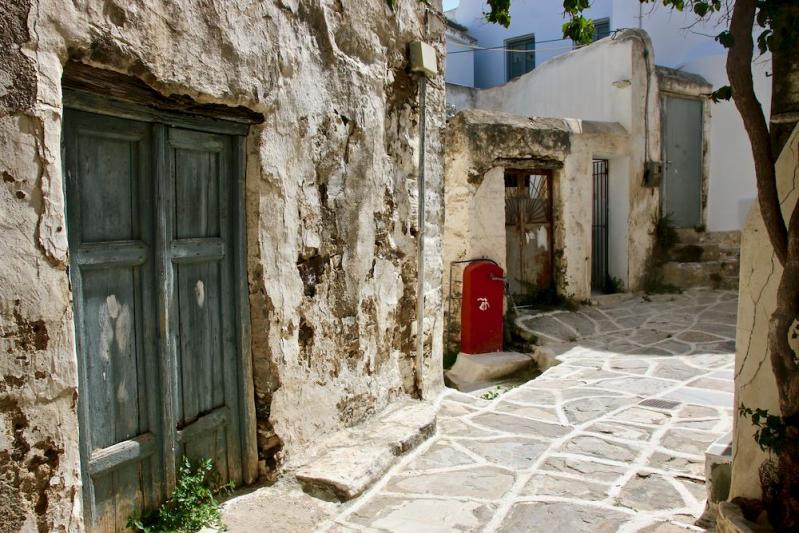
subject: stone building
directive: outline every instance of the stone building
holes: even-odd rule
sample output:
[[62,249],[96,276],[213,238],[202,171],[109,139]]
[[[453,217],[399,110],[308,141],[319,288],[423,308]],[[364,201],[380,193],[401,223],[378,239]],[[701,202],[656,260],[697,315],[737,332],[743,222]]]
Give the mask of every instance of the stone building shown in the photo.
[[424,357],[416,358],[419,123],[419,85],[408,67],[408,44],[421,39],[433,45],[442,61],[445,24],[416,0],[399,0],[393,9],[385,0],[328,0],[219,1],[15,0],[0,7],[0,147],[2,255],[0,267],[0,502],[5,530],[69,531],[121,529],[131,509],[156,502],[174,480],[176,459],[182,454],[213,457],[222,475],[243,485],[278,469],[336,430],[361,423],[401,398],[428,400],[441,389],[441,268],[443,77],[433,79],[427,92],[426,193]]
[[[456,324],[461,261],[484,257],[495,261],[504,268],[517,301],[551,292],[578,302],[588,300],[595,291],[647,289],[653,285],[737,287],[738,231],[706,232],[705,227],[710,160],[707,156],[711,131],[711,85],[699,76],[656,65],[655,51],[646,31],[624,30],[586,46],[555,57],[504,84],[481,90],[447,83],[447,102],[451,114],[445,144],[444,288],[448,325]],[[668,212],[682,240],[666,259],[654,254],[658,224]],[[697,201],[673,200],[675,182],[683,185],[689,180]],[[679,223],[674,205],[688,208],[699,223],[694,227]],[[457,327],[449,327],[451,334],[457,337]]]

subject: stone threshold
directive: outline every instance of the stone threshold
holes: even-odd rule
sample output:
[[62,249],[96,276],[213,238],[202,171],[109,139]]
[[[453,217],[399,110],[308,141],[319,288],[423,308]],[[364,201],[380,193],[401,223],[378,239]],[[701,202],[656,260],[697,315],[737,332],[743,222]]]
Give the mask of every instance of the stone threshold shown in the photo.
[[[495,385],[522,380],[524,382],[534,378],[547,369],[560,363],[549,350],[536,346],[532,353],[506,352],[496,352],[477,354],[459,354],[452,368],[444,372],[445,384],[449,387],[466,393],[489,388]],[[536,371],[534,375],[530,375],[529,371]]]
[[394,403],[381,413],[360,425],[337,432],[319,444],[306,462],[287,473],[295,477],[304,491],[314,497],[329,501],[347,501],[360,495],[389,470],[399,457],[416,447],[434,433],[436,424],[436,409],[433,403],[404,399]]

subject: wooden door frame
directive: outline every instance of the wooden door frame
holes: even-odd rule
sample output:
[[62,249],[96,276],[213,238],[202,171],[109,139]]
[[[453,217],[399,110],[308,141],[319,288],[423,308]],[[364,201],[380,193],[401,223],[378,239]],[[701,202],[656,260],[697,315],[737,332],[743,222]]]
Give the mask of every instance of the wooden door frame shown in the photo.
[[[168,126],[200,131],[230,135],[233,146],[232,170],[235,174],[231,181],[233,198],[232,207],[237,211],[232,236],[234,290],[236,336],[239,407],[239,438],[241,442],[242,482],[248,485],[258,477],[256,420],[251,343],[251,330],[247,268],[246,216],[245,203],[246,137],[252,121],[219,119],[158,109],[69,87],[69,80],[64,78],[63,107],[80,111],[149,123],[153,123],[153,165],[162,168],[166,160],[166,144],[162,142]],[[159,416],[163,442],[162,448],[165,488],[168,493],[175,484],[175,444],[177,444],[173,416]],[[79,393],[78,409],[81,467],[81,475],[85,486],[84,502],[91,496],[88,456],[86,428],[91,414],[86,412],[85,402],[81,402]],[[159,370],[162,394],[174,396],[174,390],[171,386],[175,361],[163,356],[168,348],[168,336],[159,334]],[[159,223],[155,233],[155,251],[153,261],[161,299],[167,293],[162,291],[170,281],[165,275],[171,269],[162,269],[163,255],[159,250],[159,239],[164,238],[165,224],[160,224],[163,210],[156,213]],[[146,456],[148,446],[139,446],[126,451],[128,461]],[[62,149],[62,187],[66,192],[66,154]],[[86,381],[79,363],[79,387],[86,391]],[[93,515],[94,502],[92,497],[85,511]],[[156,180],[153,184],[156,196],[163,185]],[[73,269],[69,277],[74,285],[76,273]],[[170,410],[173,402],[165,402]],[[73,314],[73,329],[77,327]],[[80,357],[76,350],[75,359]]]

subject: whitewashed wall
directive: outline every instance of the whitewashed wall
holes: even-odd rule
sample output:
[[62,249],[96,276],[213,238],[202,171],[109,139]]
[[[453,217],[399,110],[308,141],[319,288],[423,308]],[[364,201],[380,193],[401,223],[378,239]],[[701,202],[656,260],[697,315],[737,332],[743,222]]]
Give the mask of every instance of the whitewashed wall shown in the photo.
[[[725,70],[726,52],[711,36],[719,33],[723,28],[715,18],[699,24],[692,13],[680,13],[658,4],[645,5],[639,12],[639,2],[632,0],[596,0],[586,14],[594,19],[609,18],[611,29],[636,28],[640,25],[649,35],[654,47],[656,64],[704,76],[715,88],[727,84]],[[747,138],[737,111],[731,102],[712,105],[711,136],[709,149],[710,165],[710,180],[705,220],[708,231],[741,230],[749,207],[756,196],[754,169]],[[511,26],[507,28],[485,22],[483,14],[487,9],[482,1],[462,0],[457,8],[447,11],[450,18],[465,26],[481,47],[502,47],[507,39],[532,33],[536,35],[536,66],[541,68],[544,61],[569,52],[571,41],[541,42],[561,38],[562,0],[514,0],[511,9]],[[492,87],[506,82],[505,52],[485,51],[475,53],[475,86],[481,88]],[[754,68],[756,89],[765,110],[770,107],[770,79],[765,76],[770,69],[770,59],[766,57],[757,60]],[[568,87],[561,86],[552,94],[557,100],[564,89],[570,91]],[[548,116],[583,116],[576,112],[568,112]],[[581,83],[595,83],[590,75],[584,75]],[[612,120],[596,116],[589,116],[595,120]],[[558,104],[550,104],[547,108],[555,108]]]
[[[709,146],[710,166],[708,198],[706,209],[706,224],[709,231],[741,230],[744,226],[749,209],[756,198],[756,191],[754,165],[751,155],[751,147],[739,113],[732,101],[712,103],[710,108],[711,122]],[[701,75],[716,88],[728,84],[725,68],[726,55],[715,55],[694,59],[684,69]],[[770,57],[756,62],[753,66],[755,89],[764,110],[770,109],[771,81],[765,74],[770,71]]]
[[[507,28],[486,22],[483,14],[489,10],[483,2],[476,0],[462,0],[457,8],[447,12],[451,19],[467,27],[471,36],[477,39],[480,46],[486,48],[503,47],[506,40],[535,33],[536,43],[536,65],[572,49],[572,41],[562,39],[562,0],[514,0],[511,4],[511,26]],[[501,51],[484,51],[475,53],[475,86],[481,88],[491,87],[507,81],[506,70],[506,54]],[[591,8],[586,12],[589,16],[597,18],[610,17],[612,0],[595,0]]]
[[[614,254],[609,263],[610,274],[624,282],[625,286],[636,287],[640,282],[651,245],[651,222],[660,198],[655,190],[641,186],[645,151],[645,113],[648,113],[649,135],[649,159],[660,160],[659,107],[657,100],[657,83],[651,61],[648,66],[642,50],[651,48],[646,35],[641,32],[632,31],[620,34],[616,40],[606,39],[592,46],[573,51],[547,62],[532,72],[503,85],[475,92],[474,101],[477,108],[510,113],[521,116],[564,117],[620,124],[633,140],[623,152],[610,153],[597,148],[592,155],[598,158],[610,157],[611,191],[609,196],[610,250]],[[647,77],[650,87],[647,100]]]
[[456,31],[448,29],[446,33],[446,49],[447,53],[445,67],[445,74],[447,82],[474,88],[474,53],[471,47],[474,43]]

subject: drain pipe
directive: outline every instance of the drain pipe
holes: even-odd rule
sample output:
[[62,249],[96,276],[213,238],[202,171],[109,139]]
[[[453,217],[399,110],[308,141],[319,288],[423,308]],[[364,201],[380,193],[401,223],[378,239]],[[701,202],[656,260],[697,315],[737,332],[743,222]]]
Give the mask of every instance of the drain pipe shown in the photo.
[[422,76],[419,81],[420,99],[419,164],[418,189],[418,222],[417,293],[417,338],[416,371],[415,375],[417,380],[416,386],[421,397],[422,389],[422,369],[424,353],[424,341],[425,277],[424,246],[425,230],[425,141],[427,76]]
[[416,72],[421,74],[419,81],[420,107],[419,157],[418,192],[417,269],[417,342],[415,362],[415,383],[418,393],[422,397],[423,385],[422,371],[424,358],[424,320],[425,298],[425,264],[424,260],[425,218],[425,157],[426,145],[425,141],[426,125],[426,96],[428,76],[436,75],[437,71],[435,50],[427,43],[417,41],[410,44],[410,68],[412,72]]

